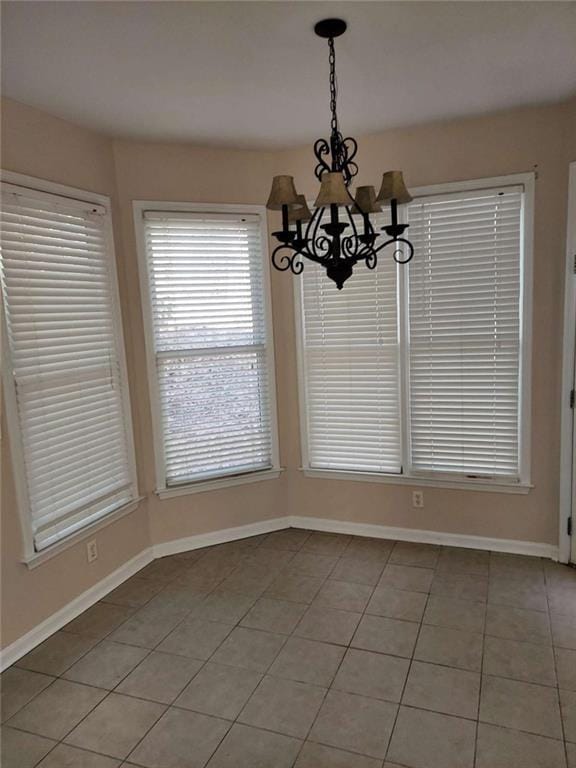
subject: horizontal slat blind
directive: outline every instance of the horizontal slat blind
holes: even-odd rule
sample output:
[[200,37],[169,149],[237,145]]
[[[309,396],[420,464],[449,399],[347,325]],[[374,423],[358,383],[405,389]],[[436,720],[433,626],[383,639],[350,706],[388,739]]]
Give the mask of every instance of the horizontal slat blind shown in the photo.
[[147,211],[144,216],[145,237],[158,387],[166,486],[173,486],[222,476],[266,469],[273,465],[268,343],[265,313],[261,229],[260,216],[252,215]]
[[414,470],[515,478],[519,477],[519,409],[522,187],[510,187],[419,198],[408,206],[410,234],[415,250],[409,269],[409,313],[410,335],[409,361],[411,458]]
[[306,264],[302,277],[302,302],[303,348],[308,441],[309,466],[313,468],[367,472],[397,473],[401,471],[399,396],[399,360],[397,306],[397,267],[392,258],[382,255],[374,271],[359,263],[341,291],[326,276],[324,270],[313,264]]
[[12,368],[25,466],[26,484],[36,548],[40,550],[135,498],[132,470],[132,453],[129,422],[124,411],[127,393],[122,363],[121,335],[115,325],[115,298],[108,243],[108,213],[101,206],[2,184],[2,278]]

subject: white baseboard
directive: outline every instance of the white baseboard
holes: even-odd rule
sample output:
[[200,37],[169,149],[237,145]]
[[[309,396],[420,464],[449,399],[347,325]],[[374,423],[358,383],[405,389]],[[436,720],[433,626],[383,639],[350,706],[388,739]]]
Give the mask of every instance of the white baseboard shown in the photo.
[[76,598],[2,651],[0,655],[0,670],[8,667],[122,583],[156,558],[271,532],[290,527],[368,537],[478,549],[548,558],[558,560],[558,547],[543,543],[436,532],[432,531],[301,516],[286,516],[161,543],[145,550]]
[[154,557],[156,558],[205,547],[280,530],[291,526],[291,517],[281,517],[244,525],[183,538],[157,544],[153,546]]
[[548,558],[554,560],[558,560],[558,547],[553,545],[544,543],[439,532],[435,531],[342,521],[330,519],[300,516],[290,516],[290,527],[360,536],[457,547],[477,549]]
[[151,548],[147,548],[74,599],[0,652],[0,669],[4,670],[68,623],[93,605],[153,560],[154,556]]

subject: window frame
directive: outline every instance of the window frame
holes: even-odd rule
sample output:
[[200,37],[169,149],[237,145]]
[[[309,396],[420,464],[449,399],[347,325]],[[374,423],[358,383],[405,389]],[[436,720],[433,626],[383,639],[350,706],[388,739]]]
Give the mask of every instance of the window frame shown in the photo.
[[[280,466],[275,371],[275,356],[272,318],[267,216],[266,207],[257,205],[216,204],[145,200],[135,200],[132,204],[140,285],[141,303],[144,325],[147,372],[152,422],[156,485],[155,493],[163,499],[278,478],[282,470]],[[144,213],[149,210],[171,212],[249,215],[258,214],[262,241],[262,275],[268,376],[272,455],[272,467],[261,470],[254,470],[236,475],[226,474],[219,477],[171,486],[167,486],[164,456],[164,445],[160,395],[158,382],[149,274],[145,240]]]
[[125,429],[129,476],[132,497],[129,502],[72,532],[66,536],[40,550],[35,547],[25,469],[23,437],[18,416],[17,397],[12,365],[5,308],[0,312],[1,318],[3,353],[2,379],[6,412],[7,429],[9,439],[16,498],[22,534],[22,561],[33,568],[113,522],[135,510],[143,498],[139,493],[130,392],[123,323],[122,319],[114,238],[112,204],[109,196],[14,172],[0,170],[0,181],[26,188],[33,192],[71,198],[72,200],[102,206],[106,209],[105,223],[106,263],[110,284],[113,332],[118,350],[118,362],[121,380],[124,384],[121,395],[122,411]]
[[536,173],[530,172],[416,187],[410,190],[414,198],[519,185],[523,186],[524,194],[521,223],[520,310],[519,438],[519,481],[477,478],[467,479],[458,474],[415,471],[410,468],[410,427],[408,305],[408,274],[399,266],[398,289],[398,327],[400,354],[400,408],[402,467],[402,474],[358,472],[312,468],[309,463],[308,446],[308,420],[306,396],[306,373],[304,352],[302,286],[301,279],[297,280],[294,292],[296,337],[298,369],[298,385],[302,463],[301,470],[308,477],[358,481],[525,494],[532,488],[531,478],[531,389],[533,258],[534,201]]

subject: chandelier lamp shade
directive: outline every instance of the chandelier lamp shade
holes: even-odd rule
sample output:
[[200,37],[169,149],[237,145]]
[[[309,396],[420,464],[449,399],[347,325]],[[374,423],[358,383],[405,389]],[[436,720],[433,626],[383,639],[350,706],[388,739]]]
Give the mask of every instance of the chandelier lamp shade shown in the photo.
[[[326,19],[317,23],[314,28],[317,35],[329,41],[331,131],[329,140],[319,138],[314,145],[314,154],[317,161],[314,172],[320,183],[320,188],[311,213],[304,195],[298,194],[292,175],[279,175],[274,177],[267,205],[267,209],[282,211],[282,230],[272,233],[279,243],[272,253],[272,265],[280,271],[290,270],[295,276],[303,272],[305,258],[324,267],[328,276],[341,289],[358,262],[364,262],[369,269],[376,269],[379,252],[389,245],[393,245],[393,257],[397,263],[408,263],[414,254],[413,246],[403,235],[409,225],[398,221],[398,205],[410,202],[411,197],[404,183],[401,170],[384,172],[378,195],[373,186],[358,186],[354,198],[350,191],[350,185],[359,170],[354,160],[357,152],[357,141],[351,137],[344,138],[339,128],[337,113],[337,84],[336,80],[334,39],[343,34],[347,26],[342,19]],[[390,223],[376,231],[370,216],[381,212],[385,204],[390,206]]]

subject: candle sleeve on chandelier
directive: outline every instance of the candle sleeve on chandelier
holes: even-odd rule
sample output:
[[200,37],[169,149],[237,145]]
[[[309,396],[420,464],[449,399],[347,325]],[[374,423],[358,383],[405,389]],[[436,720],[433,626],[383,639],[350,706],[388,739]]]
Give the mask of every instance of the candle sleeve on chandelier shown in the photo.
[[388,171],[383,174],[382,182],[377,201],[381,203],[389,202],[394,199],[400,204],[407,203],[413,199],[406,187],[403,179],[403,175],[401,171]]
[[289,211],[288,218],[289,222],[307,221],[311,219],[312,215],[308,206],[304,195],[297,195],[297,207],[293,206],[289,206]]
[[326,207],[331,205],[342,206],[347,206],[352,205],[353,201],[346,187],[343,176],[341,172],[327,172],[322,175],[321,180],[321,186],[317,197],[314,204],[316,208]]

